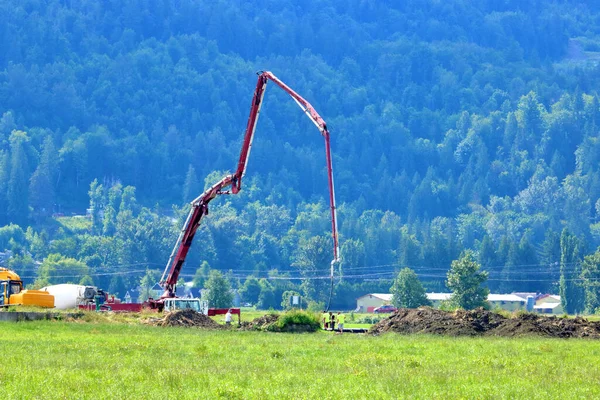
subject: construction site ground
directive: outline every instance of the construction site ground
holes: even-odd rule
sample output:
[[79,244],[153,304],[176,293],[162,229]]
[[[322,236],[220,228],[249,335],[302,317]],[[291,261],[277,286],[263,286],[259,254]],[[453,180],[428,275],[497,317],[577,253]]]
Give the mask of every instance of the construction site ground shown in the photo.
[[583,317],[567,318],[522,312],[511,315],[505,315],[480,308],[472,311],[459,310],[451,312],[439,310],[428,307],[414,309],[400,309],[395,313],[372,326],[369,332],[375,335],[390,332],[405,334],[430,334],[452,336],[500,336],[504,337],[535,336],[559,338],[581,338],[600,339],[600,321],[592,321]]
[[[472,311],[457,310],[453,312],[424,307],[416,309],[400,309],[396,313],[385,316],[381,316],[381,320],[370,327],[366,324],[346,325],[346,332],[362,333],[367,331],[373,335],[391,332],[403,334],[429,334],[451,336],[497,336],[506,337],[535,336],[559,338],[579,338],[600,339],[600,321],[595,321],[580,317],[567,318],[529,313],[502,314],[480,308]],[[175,326],[194,327],[206,329],[230,329],[266,331],[273,331],[280,314],[255,312],[245,316],[240,326],[235,322],[228,327],[224,325],[222,316],[210,318],[192,311],[178,311],[162,316],[153,316],[142,321],[148,324],[158,326]],[[297,325],[286,330],[292,332],[304,332],[309,330]]]
[[[490,336],[509,337],[532,336],[558,338],[577,338],[600,339],[600,322],[595,316],[587,317],[559,317],[520,312],[510,314],[478,309],[470,311],[459,310],[451,312],[425,307],[416,309],[399,309],[396,313],[377,316],[370,314],[354,314],[354,318],[345,324],[345,332],[366,333],[377,335],[392,332],[405,335],[418,334],[425,334],[449,336]],[[93,312],[74,313],[65,312],[53,314],[53,319],[84,323],[116,323],[139,324],[163,327],[187,327],[214,330],[228,329],[246,331],[278,331],[276,324],[280,314],[251,310],[242,311],[242,320],[239,326],[236,317],[230,326],[225,325],[223,315],[210,317],[189,310],[163,314],[152,312],[133,313]],[[285,331],[292,332],[310,332],[304,326],[293,326]],[[373,325],[364,323],[364,318],[379,318]],[[8,320],[30,320],[35,318],[4,318]],[[48,313],[38,313],[43,316]]]

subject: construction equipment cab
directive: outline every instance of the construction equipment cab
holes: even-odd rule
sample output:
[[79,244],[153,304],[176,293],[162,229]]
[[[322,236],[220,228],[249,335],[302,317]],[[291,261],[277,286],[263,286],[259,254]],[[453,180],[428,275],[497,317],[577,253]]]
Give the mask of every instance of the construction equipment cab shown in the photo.
[[54,308],[54,296],[45,291],[37,290],[23,290],[23,284],[19,276],[14,271],[1,267],[0,268],[0,307],[5,307],[13,305],[21,305],[36,306],[48,308]]
[[208,302],[197,299],[171,298],[166,298],[163,300],[164,308],[164,312],[169,312],[177,310],[182,310],[191,309],[199,313],[206,315],[208,314]]

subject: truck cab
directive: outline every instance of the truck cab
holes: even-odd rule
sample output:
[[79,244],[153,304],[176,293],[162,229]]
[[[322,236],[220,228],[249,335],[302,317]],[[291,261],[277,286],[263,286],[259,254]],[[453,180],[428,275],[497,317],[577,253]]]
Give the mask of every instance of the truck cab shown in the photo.
[[29,305],[50,308],[54,307],[54,296],[45,291],[35,290],[23,290],[23,284],[19,276],[13,271],[0,267],[0,307],[5,307],[9,305]]
[[204,300],[196,299],[174,298],[167,298],[163,300],[164,308],[164,312],[169,312],[177,310],[182,310],[191,309],[202,314],[207,315],[208,313],[208,302]]

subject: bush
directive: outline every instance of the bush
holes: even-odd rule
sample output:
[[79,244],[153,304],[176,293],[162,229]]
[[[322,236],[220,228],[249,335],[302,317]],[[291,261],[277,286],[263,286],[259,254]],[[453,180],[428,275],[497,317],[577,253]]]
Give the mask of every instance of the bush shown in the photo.
[[271,325],[268,330],[284,332],[314,332],[320,329],[320,323],[317,315],[310,312],[294,309],[282,314],[281,314],[276,324]]

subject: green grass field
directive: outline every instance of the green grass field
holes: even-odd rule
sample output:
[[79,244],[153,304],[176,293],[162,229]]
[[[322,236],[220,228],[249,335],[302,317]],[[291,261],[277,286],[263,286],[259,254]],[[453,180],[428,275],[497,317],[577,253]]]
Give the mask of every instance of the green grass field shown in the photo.
[[232,331],[205,331],[189,328],[160,328],[136,324],[41,321],[25,323],[0,323],[0,342],[3,350],[0,371],[0,399],[38,398],[43,399],[176,399],[220,398],[241,399],[288,398],[298,399],[397,398],[521,398],[525,399],[600,398],[600,342],[583,340],[474,338],[455,338],[389,335],[374,337],[362,335],[321,333],[311,334],[284,334]]

